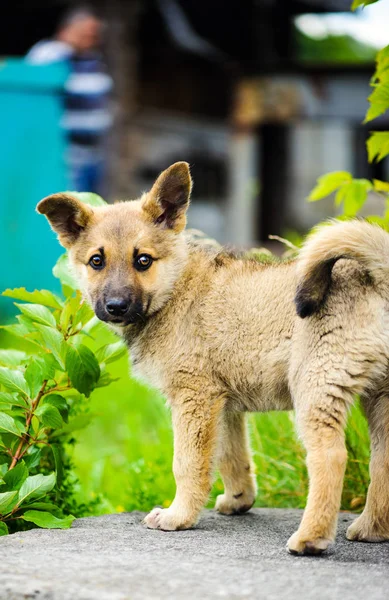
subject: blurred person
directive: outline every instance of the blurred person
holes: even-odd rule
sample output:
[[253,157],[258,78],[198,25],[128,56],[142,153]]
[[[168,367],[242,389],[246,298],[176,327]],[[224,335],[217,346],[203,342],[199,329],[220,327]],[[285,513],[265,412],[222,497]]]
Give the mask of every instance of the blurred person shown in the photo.
[[66,61],[70,68],[70,75],[65,85],[65,110],[62,125],[66,132],[69,144],[67,159],[71,187],[76,191],[87,191],[103,193],[106,171],[106,148],[107,134],[112,124],[112,116],[109,103],[109,98],[112,87],[112,79],[107,72],[99,48],[101,44],[104,24],[90,8],[76,8],[65,14],[59,24],[54,39],[43,40],[34,45],[27,54],[26,59],[30,64],[40,65]]

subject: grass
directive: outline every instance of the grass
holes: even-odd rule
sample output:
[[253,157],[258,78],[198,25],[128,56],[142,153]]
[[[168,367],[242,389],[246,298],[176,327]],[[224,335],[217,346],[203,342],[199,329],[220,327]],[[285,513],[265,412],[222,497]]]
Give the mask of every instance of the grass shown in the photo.
[[[119,379],[108,388],[95,391],[91,397],[91,409],[95,416],[90,426],[79,433],[78,442],[74,451],[74,460],[81,485],[79,492],[82,499],[88,500],[101,497],[100,512],[140,510],[146,511],[157,505],[169,506],[174,496],[175,486],[171,468],[173,443],[169,411],[160,395],[131,378],[127,358],[123,358],[112,367],[113,374]],[[295,435],[293,413],[273,412],[249,416],[252,444],[257,471],[258,491],[256,506],[289,507],[304,507],[307,491],[307,480],[304,449]],[[360,510],[364,504],[368,481],[369,442],[366,422],[357,405],[351,411],[347,432],[347,441],[349,456],[341,508]],[[209,505],[213,505],[217,494],[222,492],[222,483],[218,477],[213,487]]]

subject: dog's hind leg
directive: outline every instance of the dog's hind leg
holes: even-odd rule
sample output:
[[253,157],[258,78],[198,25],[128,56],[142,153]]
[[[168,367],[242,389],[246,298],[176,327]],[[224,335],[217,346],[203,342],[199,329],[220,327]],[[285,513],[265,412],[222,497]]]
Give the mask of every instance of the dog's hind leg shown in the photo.
[[225,401],[223,393],[215,389],[205,381],[192,375],[190,381],[185,388],[177,385],[171,403],[174,438],[174,451],[173,470],[176,483],[176,494],[173,502],[168,509],[155,508],[144,518],[144,524],[153,529],[172,530],[187,529],[195,524],[210,492],[217,441],[217,437],[221,415]]
[[369,542],[381,542],[389,539],[389,395],[361,400],[368,420],[371,439],[371,456],[370,469],[371,481],[368,492],[366,505],[363,512],[349,527],[346,535],[349,540]]
[[218,453],[217,457],[219,470],[225,487],[224,494],[218,496],[215,507],[219,512],[226,515],[241,514],[248,511],[254,503],[256,494],[256,484],[253,464],[251,458],[245,413],[229,411],[224,409],[220,427]]
[[327,549],[335,537],[338,513],[340,505],[343,481],[347,458],[344,430],[346,422],[347,406],[346,402],[342,399],[328,395],[324,391],[319,395],[319,390],[311,386],[311,398],[298,398],[296,404],[296,419],[299,432],[307,451],[307,463],[309,478],[309,491],[307,503],[301,523],[297,532],[292,535],[288,542],[288,548],[291,553],[298,554],[320,554]]

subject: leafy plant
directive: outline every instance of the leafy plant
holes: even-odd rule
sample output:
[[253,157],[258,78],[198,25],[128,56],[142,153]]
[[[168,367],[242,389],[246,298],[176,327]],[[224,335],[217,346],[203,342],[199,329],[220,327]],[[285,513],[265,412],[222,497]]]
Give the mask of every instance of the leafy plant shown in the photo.
[[[372,216],[371,219],[387,228],[389,224],[389,183],[384,181],[353,178],[349,172],[343,171],[336,171],[322,176],[318,179],[317,184],[309,195],[308,200],[313,201],[319,200],[335,192],[335,206],[341,207],[343,217],[355,217],[363,207],[367,199],[369,192],[375,192],[383,198],[383,216]],[[378,52],[376,59],[376,69],[371,81],[373,91],[368,98],[369,105],[364,122],[369,122],[386,113],[389,109],[389,45]],[[378,162],[389,155],[389,131],[371,131],[367,144],[367,155],[369,162]],[[353,10],[363,5],[372,4],[378,0],[354,0],[352,6]]]
[[[64,298],[45,290],[28,291],[24,288],[3,291],[2,295],[17,300],[15,304],[20,312],[15,323],[1,328],[25,342],[26,351],[13,349],[0,350],[0,535],[6,535],[8,531],[34,524],[39,527],[56,528],[69,528],[75,516],[66,513],[70,508],[79,515],[86,509],[72,498],[76,482],[68,452],[76,431],[88,425],[91,419],[87,400],[95,388],[108,386],[113,380],[106,366],[121,357],[126,351],[122,342],[109,343],[99,348],[94,348],[94,333],[105,326],[98,321],[79,291],[75,291],[75,285],[64,254],[59,260],[53,272],[61,280]],[[94,205],[104,203],[102,199],[94,195],[79,194],[80,199]]]

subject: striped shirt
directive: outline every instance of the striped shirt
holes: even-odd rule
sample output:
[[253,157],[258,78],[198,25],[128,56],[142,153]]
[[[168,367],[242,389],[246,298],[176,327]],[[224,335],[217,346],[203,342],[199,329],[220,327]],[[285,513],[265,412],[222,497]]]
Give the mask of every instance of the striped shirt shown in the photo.
[[98,145],[104,135],[112,125],[112,116],[109,106],[109,97],[112,90],[112,79],[107,73],[100,55],[96,52],[77,54],[71,46],[63,42],[54,40],[43,40],[32,47],[25,59],[31,64],[40,65],[65,61],[69,63],[70,75],[65,85],[65,109],[62,122],[62,126],[68,134],[70,142],[89,146]]

